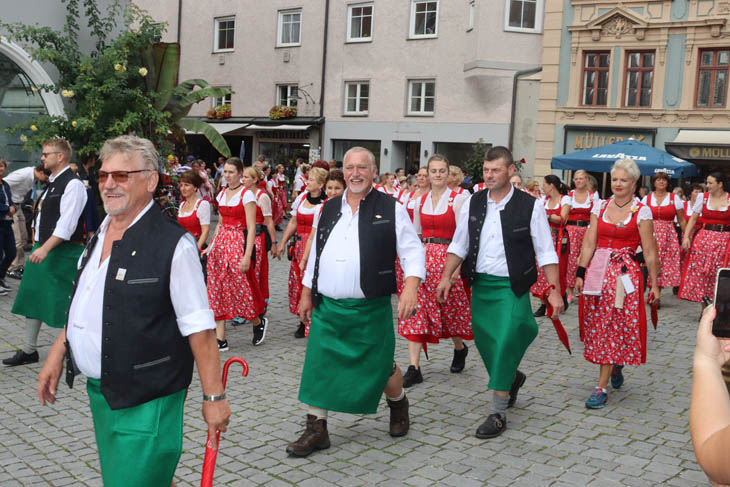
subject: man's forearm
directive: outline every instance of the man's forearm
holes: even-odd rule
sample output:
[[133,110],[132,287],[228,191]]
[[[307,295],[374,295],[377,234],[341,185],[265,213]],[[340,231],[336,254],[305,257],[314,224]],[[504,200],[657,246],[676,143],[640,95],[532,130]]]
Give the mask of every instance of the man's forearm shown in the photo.
[[555,286],[555,290],[560,293],[560,283],[559,268],[558,264],[549,264],[542,267],[545,274],[549,284]]
[[441,278],[450,278],[458,267],[463,263],[463,259],[454,254],[448,253],[447,256],[445,265],[442,274]]
[[47,252],[49,252],[59,245],[64,242],[64,240],[58,237],[52,235],[42,246],[43,249]]
[[191,334],[188,338],[189,342],[198,370],[202,385],[203,393],[207,395],[216,394],[221,394],[224,390],[221,378],[218,350],[214,330],[207,330]]

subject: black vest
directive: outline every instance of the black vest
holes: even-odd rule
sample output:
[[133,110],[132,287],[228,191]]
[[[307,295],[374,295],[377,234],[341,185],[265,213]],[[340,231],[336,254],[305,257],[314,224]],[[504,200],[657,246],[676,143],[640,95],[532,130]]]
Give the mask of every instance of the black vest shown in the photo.
[[[395,198],[373,189],[360,201],[358,222],[360,266],[360,286],[366,298],[374,298],[394,294],[397,290],[395,271],[395,262],[397,255],[395,221]],[[315,305],[318,303],[317,285],[320,257],[332,230],[341,217],[342,195],[324,202],[317,230],[317,248],[312,287],[312,293]]]
[[[503,240],[511,287],[516,296],[520,297],[527,292],[537,279],[537,272],[535,254],[531,239],[530,224],[534,205],[537,200],[525,192],[515,189],[511,198],[500,213]],[[462,273],[472,285],[476,274],[476,265],[480,238],[487,211],[488,189],[475,193],[470,199],[468,227],[469,231],[469,249],[468,254],[462,266]]]
[[[44,193],[45,196],[42,201],[41,215],[39,226],[39,244],[44,244],[52,235],[61,213],[61,198],[68,183],[74,179],[79,179],[69,167],[48,185]],[[82,212],[74,232],[68,240],[72,242],[81,242],[84,238],[84,216]]]
[[[157,205],[153,205],[142,218],[124,232],[123,238],[113,244],[106,277],[102,317],[101,391],[113,410],[131,407],[177,392],[188,387],[192,379],[193,357],[187,338],[180,335],[169,291],[172,260],[177,243],[186,231],[163,216]],[[95,235],[83,253],[81,266],[74,284],[74,290],[97,240]],[[67,381],[72,383],[73,371],[67,371]]]

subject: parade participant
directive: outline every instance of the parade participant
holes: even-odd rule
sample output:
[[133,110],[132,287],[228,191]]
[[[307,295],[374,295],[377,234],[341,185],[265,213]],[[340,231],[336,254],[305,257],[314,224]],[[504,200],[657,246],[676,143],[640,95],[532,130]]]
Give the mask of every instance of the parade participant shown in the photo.
[[401,181],[405,180],[406,179],[405,174],[405,170],[402,168],[397,168],[394,173],[394,177],[393,186],[396,190],[401,190],[402,186]]
[[403,195],[404,204],[411,220],[414,218],[415,207],[421,197],[427,194],[430,189],[430,183],[428,177],[428,171],[427,167],[420,167],[416,176],[416,183],[417,187],[409,192]]
[[283,219],[287,218],[286,211],[288,201],[287,200],[287,179],[284,173],[285,169],[281,163],[276,166],[276,171],[274,178],[277,190],[275,194],[277,201],[277,205],[281,210],[281,219],[277,222],[275,219],[275,225],[280,225]]
[[258,184],[261,179],[261,173],[253,167],[247,167],[243,170],[242,180],[244,187],[256,196],[256,233],[254,274],[256,278],[256,284],[263,300],[265,309],[269,306],[269,266],[267,252],[271,250],[272,256],[276,256],[276,233],[273,223],[271,201],[267,192],[259,188]]
[[178,211],[177,221],[179,225],[192,234],[197,244],[198,250],[202,252],[205,248],[210,228],[210,204],[206,201],[198,197],[198,190],[203,184],[203,180],[197,171],[193,170],[184,173],[180,176],[179,183],[180,192],[184,200]]
[[5,160],[0,157],[0,295],[7,295],[10,288],[5,281],[5,276],[10,265],[16,257],[15,239],[12,228],[13,216],[16,211],[22,211],[13,204],[12,192],[9,185],[3,178],[7,169],[7,164]]
[[[279,259],[287,250],[286,245],[290,238],[294,239],[292,246],[290,257],[291,262],[289,274],[289,313],[299,316],[298,309],[302,291],[302,276],[299,265],[308,238],[311,231],[316,208],[325,198],[323,191],[328,173],[325,169],[317,168],[308,169],[307,191],[301,195],[292,203],[291,218],[283,235],[276,254]],[[295,333],[295,338],[304,338],[306,325],[305,321],[301,321]]]
[[394,197],[398,196],[399,189],[396,188],[394,184],[394,174],[387,172],[381,175],[379,179],[379,184],[375,185],[375,187],[377,190]]
[[510,179],[510,184],[511,184],[517,189],[522,190],[523,183],[521,175],[519,173],[515,173]]
[[526,192],[530,195],[539,200],[542,199],[542,195],[540,191],[540,184],[535,180],[529,181],[526,187]]
[[448,188],[453,191],[457,191],[457,194],[463,194],[466,190],[460,186],[464,179],[464,174],[460,167],[454,165],[450,165],[449,167]]
[[683,202],[679,197],[669,190],[670,178],[665,172],[657,172],[652,178],[652,183],[654,187],[654,191],[643,198],[642,203],[650,208],[652,212],[654,235],[657,245],[660,272],[658,278],[658,288],[679,286],[681,277],[680,258],[680,247],[673,221],[678,220],[681,229],[683,232],[686,224]]
[[[591,223],[585,235],[575,283],[576,294],[582,294],[580,303],[583,320],[581,326],[585,360],[600,366],[598,384],[586,402],[586,407],[592,409],[603,408],[606,403],[609,378],[614,389],[620,388],[624,381],[622,369],[627,365],[638,366],[646,362],[646,324],[643,277],[636,256],[636,247],[641,246],[649,275],[650,301],[659,298],[657,245],[654,237],[651,210],[633,197],[640,174],[638,167],[632,159],[618,159],[611,169],[612,198],[595,205],[592,210]],[[589,262],[593,267],[590,276],[596,279],[588,282],[593,288],[583,287]]]
[[590,216],[593,206],[599,202],[598,194],[589,191],[589,177],[587,172],[583,170],[577,170],[572,177],[575,188],[562,198],[561,203],[562,207],[561,212],[562,221],[566,222],[565,230],[568,234],[568,256],[565,281],[568,304],[574,299],[575,276],[583,240],[586,230],[590,223]]
[[76,263],[83,250],[84,242],[83,210],[87,200],[87,194],[83,183],[69,168],[72,150],[68,140],[58,138],[44,141],[41,158],[46,169],[51,171],[48,185],[35,206],[34,223],[34,244],[30,258],[23,275],[13,307],[12,312],[26,317],[24,346],[14,356],[3,360],[3,364],[13,366],[38,362],[37,341],[42,321],[52,328],[61,328],[66,324],[69,298],[72,292]]
[[526,380],[526,375],[517,369],[526,350],[537,335],[538,327],[530,308],[529,288],[538,279],[534,261],[544,270],[552,287],[548,297],[555,317],[563,311],[563,302],[558,290],[559,282],[558,259],[553,246],[544,206],[528,195],[514,188],[509,181],[515,170],[511,152],[506,147],[492,147],[486,154],[483,169],[488,190],[473,194],[460,213],[454,238],[448,249],[447,259],[437,290],[437,297],[442,303],[448,299],[454,272],[461,266],[461,273],[471,286],[472,325],[475,342],[489,374],[489,388],[494,391],[491,412],[484,423],[477,428],[476,436],[481,439],[497,437],[506,429],[506,409],[514,404],[519,390]]
[[454,277],[449,301],[440,304],[436,298],[436,291],[446,260],[448,246],[452,240],[458,217],[464,203],[468,198],[467,194],[458,194],[446,186],[449,173],[449,161],[441,154],[433,154],[427,162],[431,191],[418,200],[415,211],[414,226],[424,245],[426,258],[426,276],[418,289],[418,306],[415,314],[398,322],[398,333],[408,340],[410,364],[403,378],[403,386],[407,388],[424,381],[420,366],[420,353],[424,343],[438,343],[440,339],[451,338],[454,344],[453,358],[450,370],[453,374],[464,370],[468,348],[463,340],[473,340],[469,300],[463,282],[457,272]]
[[[721,172],[712,172],[706,178],[707,191],[697,197],[693,208],[693,212],[683,234],[683,248],[689,251],[688,261],[680,286],[678,297],[689,301],[700,302],[704,299],[712,300],[714,296],[714,288],[717,271],[720,267],[727,267],[730,244],[730,212],[727,208],[730,204],[730,196],[726,190],[727,180]],[[702,228],[690,239],[700,217],[702,221]]]
[[[67,364],[85,375],[101,468],[102,481],[106,487],[129,486],[170,486],[182,451],[183,412],[187,389],[192,380],[193,362],[197,363],[203,391],[203,413],[210,437],[214,438],[217,429],[226,430],[230,414],[220,376],[219,358],[214,339],[213,317],[209,309],[197,250],[193,239],[163,215],[152,199],[158,181],[157,166],[158,155],[150,141],[132,136],[122,136],[105,142],[100,153],[99,185],[105,210],[108,215],[84,252],[80,263],[67,326],[55,342],[39,375],[37,393],[42,404],[55,403],[64,357],[68,353]],[[67,370],[67,382],[71,387],[75,370]],[[134,457],[134,469],[128,462]]]
[[306,187],[307,184],[308,172],[311,166],[307,164],[301,164],[298,168],[299,175],[295,178],[292,193],[292,204],[300,194]]
[[357,414],[374,414],[384,390],[390,409],[390,436],[404,436],[409,430],[408,400],[403,389],[401,371],[394,361],[395,338],[392,319],[391,295],[396,291],[395,266],[396,255],[404,263],[406,284],[398,303],[398,318],[402,319],[410,315],[417,303],[417,288],[424,275],[424,251],[404,208],[391,198],[371,188],[377,169],[373,153],[361,147],[353,147],[344,155],[343,164],[347,189],[343,195],[329,200],[324,204],[312,250],[314,258],[309,261],[305,275],[300,310],[300,320],[307,321],[311,318],[312,326],[302,373],[299,400],[308,406],[307,427],[299,439],[287,446],[287,453],[297,456],[307,456],[315,450],[325,449],[330,446],[327,428],[327,410]]
[[[589,184],[588,182],[589,191],[593,193],[597,193],[598,195],[598,182],[596,178],[592,175],[589,174]],[[600,200],[600,196],[599,194],[599,198]]]
[[21,206],[27,195],[32,189],[35,181],[47,182],[51,172],[44,167],[43,162],[34,167],[27,167],[16,170],[5,176],[4,180],[9,184],[13,200],[13,205],[17,208],[13,215],[13,222],[12,227],[15,240],[16,256],[9,268],[8,277],[16,279],[21,279],[26,261],[24,250],[24,246],[28,240],[28,236],[25,216],[21,208]]
[[[559,257],[560,263],[560,293],[563,297],[565,309],[567,306],[567,298],[565,292],[566,285],[565,280],[565,270],[567,263],[568,249],[564,247],[563,242],[567,237],[567,233],[563,227],[565,220],[562,215],[562,198],[567,193],[565,186],[556,175],[546,175],[543,180],[542,190],[546,197],[541,201],[544,205],[551,232],[554,247]],[[537,280],[530,290],[533,296],[543,301],[540,307],[535,311],[534,316],[539,317],[545,316],[546,310],[546,304],[544,298],[545,293],[551,284],[542,269],[538,269],[538,275]]]
[[263,342],[268,325],[268,318],[262,318],[265,308],[257,283],[253,263],[256,234],[256,202],[254,193],[243,187],[241,180],[243,173],[243,163],[238,157],[232,157],[226,161],[223,174],[227,182],[227,188],[216,197],[221,218],[207,251],[207,282],[208,298],[216,320],[216,335],[218,342],[219,351],[227,351],[229,346],[226,336],[225,322],[241,316],[250,321],[253,327],[253,337],[252,342],[254,346]]

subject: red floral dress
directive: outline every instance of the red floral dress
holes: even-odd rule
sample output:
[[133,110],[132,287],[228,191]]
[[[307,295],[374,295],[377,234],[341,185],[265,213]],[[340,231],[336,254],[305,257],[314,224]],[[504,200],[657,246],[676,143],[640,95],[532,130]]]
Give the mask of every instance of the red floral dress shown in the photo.
[[251,320],[264,312],[262,299],[257,285],[253,265],[249,266],[249,271],[243,275],[238,268],[244,255],[246,242],[245,233],[246,227],[245,204],[255,202],[254,195],[244,187],[239,194],[232,196],[228,202],[225,201],[225,191],[220,193],[217,197],[221,218],[219,230],[211,246],[207,261],[207,288],[209,301],[216,320],[228,320],[239,317]]
[[680,285],[681,276],[680,257],[680,247],[674,223],[680,201],[674,193],[668,193],[669,205],[658,206],[654,193],[649,193],[642,202],[651,209],[654,223],[654,234],[657,244],[659,262],[661,271],[658,277],[658,287],[675,287]]
[[565,286],[572,289],[575,285],[576,273],[578,265],[578,260],[582,246],[583,239],[590,222],[590,215],[594,205],[598,202],[597,193],[589,193],[585,202],[581,203],[576,201],[574,191],[570,191],[567,196],[562,197],[561,206],[569,205],[570,209],[568,220],[564,229],[568,234],[568,254],[566,267]]
[[299,303],[302,291],[302,280],[303,276],[299,266],[302,258],[305,246],[312,229],[313,222],[317,207],[308,208],[304,207],[303,203],[306,198],[307,192],[303,192],[295,201],[292,205],[291,216],[296,218],[297,226],[295,238],[294,256],[291,261],[289,276],[289,312],[297,316]]
[[[711,210],[708,205],[709,193],[702,194],[701,213],[703,228],[697,232],[692,243],[686,267],[683,274],[678,297],[690,301],[701,302],[704,297],[711,299],[714,297],[714,285],[718,268],[727,266],[730,243],[730,207],[723,210]],[[707,228],[708,225],[718,225],[729,226],[726,230],[715,226],[712,230]],[[730,205],[730,196],[727,204]]]
[[[596,364],[639,365],[646,362],[646,323],[643,282],[640,266],[635,259],[636,248],[641,244],[639,229],[640,220],[651,219],[651,212],[642,204],[635,201],[628,223],[613,224],[605,221],[603,217],[608,201],[602,201],[598,211],[597,242],[596,249],[610,249],[611,253],[600,296],[580,295],[581,335],[584,345],[584,356],[587,361]],[[622,308],[616,308],[616,284],[623,274],[628,275],[634,288],[633,292],[624,295]]]
[[454,209],[454,202],[458,195],[456,191],[449,191],[441,197],[448,197],[446,211],[438,215],[424,212],[424,205],[431,194],[430,192],[419,199],[418,218],[420,222],[422,239],[426,240],[430,238],[442,239],[443,243],[425,243],[426,257],[426,278],[420,285],[418,291],[418,307],[415,315],[405,320],[399,320],[398,333],[409,340],[416,342],[438,343],[439,339],[455,337],[472,340],[471,313],[469,298],[461,278],[453,284],[447,303],[439,303],[436,298],[436,291],[446,260],[448,243],[453,237],[456,227],[457,218]]
[[254,272],[261,296],[267,306],[269,301],[269,270],[268,255],[266,249],[266,238],[267,230],[265,226],[265,216],[271,216],[272,210],[270,200],[265,190],[258,190],[256,197],[257,208],[256,209],[256,220],[257,230],[255,254],[255,265]]
[[[561,295],[564,295],[566,286],[565,279],[566,270],[568,259],[567,248],[565,253],[561,253],[561,249],[562,245],[558,245],[563,239],[564,228],[559,224],[550,221],[549,223],[554,246],[558,255],[559,260]],[[538,272],[537,280],[530,289],[531,294],[538,298],[542,298],[549,287],[548,279],[539,263],[537,266]],[[546,197],[543,201],[548,219],[553,215],[560,216],[562,208],[560,204],[555,208],[552,209],[548,208],[549,202],[549,198]]]
[[279,226],[282,222],[286,210],[287,202],[286,177],[277,174],[274,179],[275,183],[275,188],[276,210],[274,216],[274,224]]

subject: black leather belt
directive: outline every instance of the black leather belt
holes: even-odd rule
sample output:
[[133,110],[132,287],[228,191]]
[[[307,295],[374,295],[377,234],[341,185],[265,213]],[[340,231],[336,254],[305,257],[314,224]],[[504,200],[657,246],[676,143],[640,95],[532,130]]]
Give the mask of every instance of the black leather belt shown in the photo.
[[569,220],[566,225],[573,225],[579,227],[586,227],[590,225],[590,221],[580,220]]
[[433,237],[429,237],[427,238],[421,238],[422,243],[427,244],[442,244],[447,245],[451,243],[452,241],[451,239],[437,238]]
[[730,225],[714,224],[704,224],[703,229],[712,231],[721,232],[730,232]]

